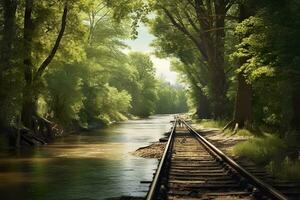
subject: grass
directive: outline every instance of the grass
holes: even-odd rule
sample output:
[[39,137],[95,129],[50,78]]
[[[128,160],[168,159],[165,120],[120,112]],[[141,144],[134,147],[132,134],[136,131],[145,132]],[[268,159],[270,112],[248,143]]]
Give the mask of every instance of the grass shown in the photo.
[[271,168],[272,164],[271,162],[268,166],[268,167],[271,172],[277,176],[283,179],[292,180],[296,181],[296,182],[300,183],[300,161],[292,162],[287,159],[285,159],[285,161],[278,167],[280,168],[275,167]]
[[238,129],[237,133],[236,134],[240,136],[253,136],[254,134],[254,133],[246,129]]
[[233,154],[248,158],[258,165],[263,166],[272,174],[280,178],[290,180],[294,180],[300,182],[300,160],[294,161],[290,161],[288,158],[286,153],[287,147],[285,140],[281,139],[275,135],[265,133],[262,137],[255,137],[251,138],[247,141],[237,144],[233,149]]
[[196,120],[194,121],[195,123],[200,125],[204,127],[205,128],[217,128],[221,129],[226,125],[226,121],[220,120],[219,120],[203,119],[201,120]]
[[285,148],[285,146],[282,140],[276,136],[270,134],[266,134],[262,137],[255,137],[251,138],[247,141],[237,144],[233,149],[233,153],[240,156],[249,158],[250,159],[256,163],[260,165],[266,165],[273,160],[276,160],[282,158],[283,152]]

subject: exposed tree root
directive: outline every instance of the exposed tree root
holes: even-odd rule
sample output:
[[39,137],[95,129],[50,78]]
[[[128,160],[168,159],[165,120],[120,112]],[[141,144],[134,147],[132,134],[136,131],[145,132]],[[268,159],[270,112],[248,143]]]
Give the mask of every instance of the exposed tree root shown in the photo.
[[236,134],[239,128],[239,123],[234,120],[230,121],[222,130],[222,132],[223,132],[228,129],[230,129],[234,132],[231,134]]
[[13,128],[14,130],[12,135],[10,137],[16,142],[13,142],[17,148],[23,145],[35,146],[36,145],[43,145],[47,144],[47,142],[51,141],[55,136],[60,135],[63,133],[63,129],[61,128],[56,124],[48,120],[47,119],[37,115],[33,115],[35,116],[32,116],[32,127],[30,128],[23,126],[25,125],[19,124],[17,128]]
[[223,132],[228,129],[231,128],[231,129],[235,128],[233,127],[235,123],[235,120],[233,120],[231,121],[225,125],[226,126],[222,129],[222,133]]

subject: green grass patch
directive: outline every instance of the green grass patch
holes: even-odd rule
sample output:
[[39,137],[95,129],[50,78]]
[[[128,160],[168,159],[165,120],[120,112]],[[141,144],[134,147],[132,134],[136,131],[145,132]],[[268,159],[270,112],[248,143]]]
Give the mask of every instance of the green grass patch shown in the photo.
[[247,129],[238,129],[237,133],[236,134],[240,136],[251,136],[255,135],[255,134]]
[[199,125],[203,126],[205,128],[217,128],[221,129],[226,125],[226,121],[220,120],[204,119],[200,119],[202,120],[195,120],[194,122]]
[[[258,165],[266,167],[266,169],[274,175],[278,177],[283,179],[294,180],[300,182],[300,161],[290,161],[287,157],[286,153],[287,149],[286,141],[282,139],[275,135],[265,133],[262,137],[255,137],[251,138],[247,141],[237,144],[233,149],[233,154],[241,156],[247,158],[251,160]],[[244,133],[248,134],[247,132]]]
[[291,161],[287,158],[286,158],[281,162],[279,162],[271,161],[266,167],[271,173],[280,178],[286,180],[291,180],[300,183],[300,162],[299,160],[295,161]]
[[251,138],[247,141],[237,144],[233,149],[233,154],[241,156],[246,157],[250,159],[256,163],[260,165],[266,165],[273,160],[277,160],[281,158],[281,160],[284,153],[285,145],[281,139],[276,136],[270,134],[266,134],[262,137],[257,137]]

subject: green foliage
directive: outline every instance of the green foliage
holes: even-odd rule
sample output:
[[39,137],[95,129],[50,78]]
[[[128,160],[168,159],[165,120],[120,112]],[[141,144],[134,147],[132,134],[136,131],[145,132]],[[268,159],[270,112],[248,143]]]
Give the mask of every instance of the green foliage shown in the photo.
[[119,92],[116,88],[110,87],[108,87],[108,92],[107,90],[106,97],[102,101],[98,108],[102,111],[100,114],[99,118],[103,121],[107,123],[116,120],[120,121],[126,119],[125,115],[128,111],[130,107],[131,100],[131,96],[129,95],[127,91],[122,90],[124,91]]
[[162,80],[160,80],[158,84],[158,91],[157,89],[158,100],[156,103],[156,113],[162,114],[175,113],[183,113],[188,111],[187,102],[187,100],[184,89],[179,86],[178,87],[174,86],[169,83]]
[[155,74],[155,70],[149,56],[141,53],[131,53],[129,56],[129,63],[135,70],[135,78],[138,84],[135,91],[131,91],[132,99],[132,105],[131,113],[138,116],[146,117],[154,113],[155,109],[155,102],[157,99],[156,84]]
[[64,125],[68,125],[74,120],[79,120],[78,112],[82,109],[83,105],[83,101],[84,97],[81,90],[82,84],[82,80],[80,77],[80,71],[78,66],[70,65],[67,64],[62,66],[58,66],[54,69],[47,73],[45,78],[47,83],[47,89],[48,93],[47,96],[46,101],[49,107],[49,113],[55,121]]
[[250,17],[237,25],[235,33],[241,40],[231,58],[246,60],[242,66],[237,69],[237,73],[243,71],[248,82],[253,86],[254,92],[254,121],[256,125],[262,124],[286,131],[291,124],[293,116],[300,115],[292,111],[295,107],[290,100],[299,93],[299,84],[300,80],[299,71],[299,48],[296,47],[300,42],[298,35],[300,32],[299,26],[300,18],[299,13],[295,11],[296,7],[300,8],[299,2],[286,2],[283,4],[271,1],[266,1],[262,2],[256,2],[257,11],[255,16]]
[[138,34],[137,29],[139,25],[139,22],[148,20],[146,16],[150,11],[148,4],[148,2],[143,0],[105,0],[104,2],[106,3],[107,7],[112,8],[113,19],[114,19],[118,22],[125,19],[130,19],[132,23],[131,24],[131,38],[135,40]]
[[[214,80],[212,70],[199,45],[193,43],[193,37],[200,44],[204,44],[202,34],[197,29],[204,29],[195,16],[195,9],[184,1],[176,1],[171,4],[167,1],[116,1],[101,0],[96,2],[91,0],[76,0],[69,3],[69,10],[66,30],[59,48],[52,62],[46,70],[44,76],[33,86],[37,94],[40,114],[66,126],[78,123],[86,126],[100,122],[108,123],[115,120],[120,120],[130,114],[146,117],[155,113],[185,112],[188,103],[193,111],[204,105],[208,110],[212,108],[214,99],[213,90]],[[235,100],[237,83],[236,74],[242,72],[253,91],[253,125],[264,125],[284,132],[291,127],[292,116],[298,111],[293,107],[292,99],[299,90],[300,59],[299,52],[300,16],[299,12],[300,4],[296,1],[286,1],[283,5],[278,1],[261,1],[250,0],[242,2],[254,15],[239,23],[228,19],[225,24],[225,64],[227,96],[232,107]],[[20,112],[23,99],[21,94],[24,89],[23,58],[21,54],[23,45],[24,2],[20,2],[16,15],[16,35],[12,61],[14,68],[5,72],[1,81],[1,121],[10,124],[15,122]],[[61,19],[64,1],[35,1],[33,9],[33,39],[32,44],[33,72],[49,54],[60,29]],[[122,41],[136,35],[136,29],[140,21],[147,22],[156,38],[153,44],[159,57],[173,57],[172,69],[178,73],[181,81],[186,86],[185,90],[176,86],[172,86],[156,79],[153,64],[149,56],[137,52],[126,55],[123,50],[127,47]],[[171,23],[170,18],[162,8],[168,9],[191,35],[189,36]],[[230,15],[238,17],[240,2],[238,2],[228,11]],[[215,38],[216,34],[213,28],[206,34]],[[150,13],[150,7],[155,14],[146,19],[146,14]],[[208,124],[212,126],[221,126],[221,124]],[[214,45],[206,45],[206,49]],[[3,17],[1,8],[1,22]],[[211,4],[215,6],[215,0]]]
[[[33,88],[37,96],[37,105],[39,114],[65,127],[79,126],[93,127],[100,123],[108,124],[113,121],[126,119],[129,114],[137,115],[146,117],[155,112],[157,97],[157,83],[153,66],[149,56],[140,53],[124,54],[123,49],[127,47],[122,41],[135,34],[136,29],[140,20],[145,20],[144,15],[148,8],[143,1],[134,1],[126,3],[119,1],[105,1],[77,0],[68,3],[69,9],[66,29],[58,51],[45,73]],[[40,1],[33,4],[33,18],[34,22],[32,48],[33,65],[37,68],[48,55],[54,43],[60,28],[62,11],[64,5],[63,1]],[[1,123],[15,123],[20,113],[22,102],[23,81],[24,77],[22,73],[23,62],[21,52],[16,52],[13,62],[17,67],[5,74],[5,79],[1,79]],[[16,17],[17,31],[17,38],[15,44],[17,48],[22,48],[19,44],[23,42],[23,20],[24,4],[19,4]],[[131,28],[134,34],[129,33]]]
[[272,53],[271,48],[271,42],[267,36],[267,32],[270,31],[263,20],[258,17],[250,17],[239,24],[236,28],[236,34],[242,38],[242,42],[237,46],[237,51],[232,54],[232,58],[243,58],[248,60],[236,71],[240,72],[242,71],[247,74],[247,80],[252,83],[258,79],[264,76],[271,77],[275,75],[276,60],[276,56]]

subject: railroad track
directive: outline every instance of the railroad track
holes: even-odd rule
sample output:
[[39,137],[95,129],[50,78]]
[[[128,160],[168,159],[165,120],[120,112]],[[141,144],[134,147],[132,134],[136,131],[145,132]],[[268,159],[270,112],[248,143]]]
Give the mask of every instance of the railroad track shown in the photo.
[[259,171],[251,170],[251,166],[247,170],[243,167],[227,156],[198,133],[188,124],[180,119],[176,119],[174,123],[167,143],[162,157],[160,161],[146,198],[147,200],[158,199],[168,199],[172,200],[183,199],[260,199],[274,199],[285,200],[289,199],[269,184],[262,181],[253,174],[259,174]]

